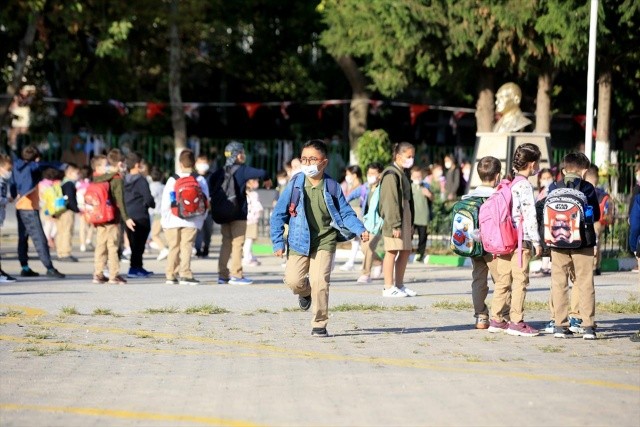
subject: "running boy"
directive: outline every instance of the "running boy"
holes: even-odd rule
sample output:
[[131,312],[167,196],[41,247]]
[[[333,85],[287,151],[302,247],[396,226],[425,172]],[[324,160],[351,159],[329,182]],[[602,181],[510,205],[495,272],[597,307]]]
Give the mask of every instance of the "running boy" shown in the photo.
[[[284,224],[289,223],[288,243],[290,252],[285,271],[284,281],[298,297],[300,308],[307,311],[313,304],[312,336],[327,337],[329,288],[330,276],[338,238],[346,239],[358,234],[363,242],[369,241],[369,234],[347,202],[337,182],[324,172],[328,165],[327,148],[322,140],[309,140],[303,147],[301,155],[302,169],[303,174],[294,177],[282,193],[272,213],[270,233],[275,256],[280,257],[284,256]],[[295,192],[299,196],[296,203],[292,200]],[[344,233],[352,233],[348,237]]]
[[79,169],[77,165],[70,163],[66,167],[64,177],[62,181],[62,193],[65,198],[66,210],[58,216],[56,220],[57,232],[55,240],[55,245],[59,261],[74,262],[78,262],[77,258],[71,255],[76,213],[78,213],[79,209],[76,192],[76,183],[79,178]]

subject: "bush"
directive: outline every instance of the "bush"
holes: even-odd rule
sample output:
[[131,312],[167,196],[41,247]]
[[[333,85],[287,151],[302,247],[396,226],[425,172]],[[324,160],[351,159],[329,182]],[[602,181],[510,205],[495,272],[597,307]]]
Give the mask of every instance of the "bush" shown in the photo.
[[371,131],[367,131],[357,140],[356,152],[358,163],[363,169],[373,162],[378,162],[384,165],[390,163],[392,159],[390,139],[386,131],[380,129]]

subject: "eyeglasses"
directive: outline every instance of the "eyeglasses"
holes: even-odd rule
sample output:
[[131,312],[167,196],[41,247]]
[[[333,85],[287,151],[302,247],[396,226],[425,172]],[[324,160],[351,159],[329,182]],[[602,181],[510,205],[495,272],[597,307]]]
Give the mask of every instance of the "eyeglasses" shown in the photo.
[[320,159],[316,157],[312,157],[306,158],[307,157],[303,157],[299,159],[302,164],[313,165],[317,164],[323,160],[325,159]]

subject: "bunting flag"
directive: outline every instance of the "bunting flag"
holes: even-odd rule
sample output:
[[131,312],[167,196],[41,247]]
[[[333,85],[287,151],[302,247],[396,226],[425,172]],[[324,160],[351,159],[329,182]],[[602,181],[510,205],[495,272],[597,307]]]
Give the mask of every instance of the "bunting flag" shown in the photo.
[[287,109],[291,104],[291,102],[285,101],[287,102],[282,102],[280,105],[280,111],[282,115],[285,120],[289,120],[290,117],[287,111]]
[[429,105],[421,104],[411,104],[409,105],[410,117],[410,122],[412,126],[414,125],[416,120],[418,116],[425,112],[429,110]]
[[63,110],[63,115],[67,117],[72,117],[74,114],[76,107],[82,105],[87,105],[88,101],[87,100],[75,99],[67,99],[66,102],[66,106],[64,112]]
[[199,119],[199,108],[200,104],[196,103],[184,103],[183,106],[183,110],[186,116],[190,119],[194,121],[200,120]]
[[[583,130],[586,128],[586,115],[582,114],[583,115],[574,115],[573,118],[576,123],[578,123]],[[592,137],[595,138],[597,137],[597,132],[595,126],[592,130]]]
[[146,118],[148,119],[152,119],[156,116],[158,115],[162,115],[166,104],[162,103],[148,102],[146,104]]
[[241,103],[241,104],[245,109],[250,120],[251,119],[252,119],[255,114],[256,111],[260,108],[262,104],[261,103],[251,102],[244,102],[246,103]]
[[336,105],[340,105],[346,102],[347,101],[341,100],[328,100],[323,102],[318,110],[318,119],[320,120],[322,119],[323,111],[326,107]]
[[109,99],[108,103],[115,108],[121,116],[126,116],[124,115],[128,114],[128,109],[124,103],[114,99]]
[[375,114],[374,115],[378,113],[379,109],[383,103],[383,101],[379,100],[369,100],[369,104],[371,105],[371,114]]

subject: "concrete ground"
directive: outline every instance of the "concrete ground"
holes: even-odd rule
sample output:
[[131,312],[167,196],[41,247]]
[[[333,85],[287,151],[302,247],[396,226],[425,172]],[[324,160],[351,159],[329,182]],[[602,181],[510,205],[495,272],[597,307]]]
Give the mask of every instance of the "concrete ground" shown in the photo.
[[[278,259],[263,256],[261,266],[245,270],[257,283],[250,286],[216,285],[217,260],[193,260],[193,268],[202,286],[165,286],[162,274],[122,286],[91,285],[92,254],[85,253],[78,264],[56,263],[56,267],[69,276],[64,280],[35,279],[0,285],[0,426],[180,426],[201,425],[342,426],[485,425],[640,426],[640,345],[628,339],[640,326],[638,273],[627,272],[606,273],[596,278],[596,295],[599,305],[597,342],[574,338],[563,340],[545,334],[530,339],[474,330],[470,291],[470,269],[410,264],[406,283],[420,294],[416,298],[393,299],[381,298],[381,280],[369,285],[354,284],[359,272],[334,271],[331,290],[329,338],[311,338],[310,313],[298,310],[297,300],[282,283],[283,270]],[[530,306],[525,318],[540,328],[550,317],[545,307],[548,296],[549,278],[532,279],[527,297]],[[13,245],[2,244],[2,269],[15,273],[19,270]],[[151,254],[145,261],[147,268],[161,274],[165,264],[154,260]],[[44,272],[37,258],[31,264],[36,271]],[[617,313],[613,301],[617,301],[626,313]]]

